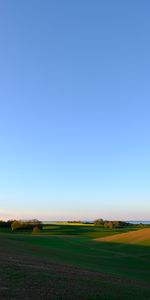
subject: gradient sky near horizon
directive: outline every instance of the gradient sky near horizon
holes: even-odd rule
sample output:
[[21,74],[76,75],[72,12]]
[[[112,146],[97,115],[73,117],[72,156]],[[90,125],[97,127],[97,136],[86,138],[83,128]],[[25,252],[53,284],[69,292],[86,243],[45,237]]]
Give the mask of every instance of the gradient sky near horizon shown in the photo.
[[0,7],[0,218],[25,218],[36,217],[47,220],[94,219],[99,217],[113,219],[135,219],[146,220],[150,219],[150,16],[150,0],[93,0],[47,0],[43,1],[35,0],[0,0]]

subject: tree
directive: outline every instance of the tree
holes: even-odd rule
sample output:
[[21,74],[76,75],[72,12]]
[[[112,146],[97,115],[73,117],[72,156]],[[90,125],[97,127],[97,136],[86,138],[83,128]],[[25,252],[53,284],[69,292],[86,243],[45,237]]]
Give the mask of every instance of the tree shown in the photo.
[[101,226],[105,225],[104,224],[104,220],[101,218],[99,219],[98,219],[94,221],[94,225]]
[[34,226],[33,229],[32,234],[36,234],[35,235],[39,234],[40,230],[41,229],[37,226]]
[[21,227],[21,222],[16,220],[14,220],[11,225],[12,232],[13,231],[17,230],[16,229]]
[[110,221],[105,223],[107,229],[108,228],[113,228],[113,223],[114,222]]

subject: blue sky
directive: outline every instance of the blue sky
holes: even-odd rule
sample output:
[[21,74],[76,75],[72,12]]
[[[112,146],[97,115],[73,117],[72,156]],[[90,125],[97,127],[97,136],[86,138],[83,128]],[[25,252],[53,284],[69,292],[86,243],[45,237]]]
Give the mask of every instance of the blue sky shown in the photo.
[[1,0],[0,5],[0,39],[1,43],[0,52],[0,218],[18,217],[19,218],[36,217],[47,220],[92,219],[99,217],[113,219],[150,219],[150,89],[149,85],[150,73],[150,20],[149,16],[150,6],[149,0],[140,1],[100,0],[72,0],[56,1],[22,0]]

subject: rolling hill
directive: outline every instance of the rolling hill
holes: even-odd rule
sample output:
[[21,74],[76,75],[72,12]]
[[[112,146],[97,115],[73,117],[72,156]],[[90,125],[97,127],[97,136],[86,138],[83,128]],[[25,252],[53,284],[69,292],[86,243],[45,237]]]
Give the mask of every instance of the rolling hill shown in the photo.
[[112,242],[119,243],[130,244],[141,245],[145,245],[150,246],[150,228],[144,228],[146,229],[142,229],[135,231],[125,232],[127,233],[116,234],[112,236],[108,236],[100,238],[97,238],[96,241],[105,242]]

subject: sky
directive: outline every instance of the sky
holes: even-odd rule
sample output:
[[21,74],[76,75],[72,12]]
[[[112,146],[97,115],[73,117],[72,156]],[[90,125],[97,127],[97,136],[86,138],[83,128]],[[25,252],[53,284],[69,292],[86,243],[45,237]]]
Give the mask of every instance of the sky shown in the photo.
[[150,220],[150,66],[150,4],[149,0],[93,0],[39,0],[0,0],[0,7],[0,219],[19,218],[38,218],[42,220],[92,220],[97,218],[129,220]]

